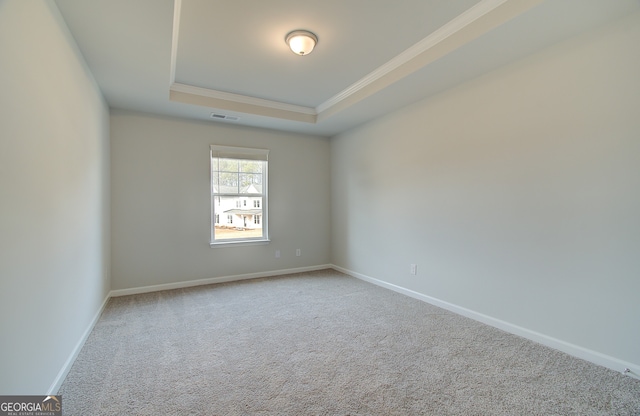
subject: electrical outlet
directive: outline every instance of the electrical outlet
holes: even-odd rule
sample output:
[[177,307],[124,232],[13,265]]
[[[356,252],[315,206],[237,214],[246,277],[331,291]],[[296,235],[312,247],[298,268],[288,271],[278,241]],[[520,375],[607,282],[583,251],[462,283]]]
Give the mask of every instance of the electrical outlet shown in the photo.
[[417,265],[415,264],[411,264],[410,267],[410,274],[412,275],[416,275],[417,273]]
[[276,250],[275,252],[275,256],[276,258],[280,258],[281,252],[280,254],[280,250]]
[[296,249],[296,256],[301,256],[301,249]]

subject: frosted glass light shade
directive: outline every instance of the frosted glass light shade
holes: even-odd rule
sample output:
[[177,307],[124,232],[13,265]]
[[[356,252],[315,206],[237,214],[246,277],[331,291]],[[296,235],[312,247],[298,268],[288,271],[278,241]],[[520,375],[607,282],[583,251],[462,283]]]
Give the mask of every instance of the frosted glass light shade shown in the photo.
[[297,30],[292,32],[291,32],[286,36],[285,40],[288,45],[293,52],[298,55],[306,55],[310,53],[314,48],[317,43],[318,39],[316,35],[310,32],[302,30]]

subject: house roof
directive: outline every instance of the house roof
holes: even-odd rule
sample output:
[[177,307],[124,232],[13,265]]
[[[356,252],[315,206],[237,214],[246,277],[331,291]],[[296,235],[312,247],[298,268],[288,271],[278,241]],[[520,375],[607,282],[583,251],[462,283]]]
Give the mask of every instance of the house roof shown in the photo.
[[251,184],[240,189],[240,193],[237,186],[224,186],[226,185],[213,186],[213,191],[217,193],[224,194],[233,194],[233,195],[237,194],[240,196],[247,196],[247,194],[262,194],[262,185],[258,184]]
[[224,211],[224,214],[246,215],[251,215],[249,216],[256,215],[262,215],[262,210],[260,209],[245,209],[247,210],[239,209],[232,209]]

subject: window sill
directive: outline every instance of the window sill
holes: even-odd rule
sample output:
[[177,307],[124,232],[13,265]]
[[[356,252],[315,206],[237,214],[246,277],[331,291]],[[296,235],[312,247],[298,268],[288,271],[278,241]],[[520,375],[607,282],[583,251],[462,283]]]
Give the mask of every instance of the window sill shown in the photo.
[[268,239],[258,239],[256,240],[250,240],[228,241],[222,241],[210,242],[210,248],[236,247],[240,246],[261,245],[266,245],[271,241]]

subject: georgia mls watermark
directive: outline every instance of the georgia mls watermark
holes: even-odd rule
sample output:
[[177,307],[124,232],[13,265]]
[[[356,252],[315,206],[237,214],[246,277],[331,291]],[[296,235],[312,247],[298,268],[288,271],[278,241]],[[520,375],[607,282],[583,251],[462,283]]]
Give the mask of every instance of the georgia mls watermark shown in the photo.
[[50,396],[0,396],[0,416],[62,416],[62,396],[48,395]]

